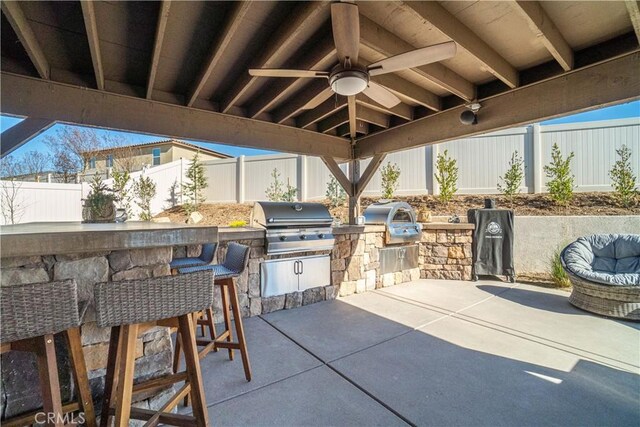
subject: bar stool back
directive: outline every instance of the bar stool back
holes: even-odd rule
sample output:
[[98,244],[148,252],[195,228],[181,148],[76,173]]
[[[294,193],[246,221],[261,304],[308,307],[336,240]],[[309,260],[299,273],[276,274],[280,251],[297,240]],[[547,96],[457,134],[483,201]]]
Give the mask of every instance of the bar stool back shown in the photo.
[[[36,417],[37,412],[45,412],[47,425],[61,426],[73,419],[73,413],[79,410],[84,413],[85,424],[92,427],[96,425],[95,416],[81,341],[79,329],[80,322],[78,310],[77,286],[74,280],[17,285],[0,287],[0,340],[2,353],[13,350],[32,352],[36,354],[43,402],[43,411],[36,411],[3,421],[2,426],[21,426],[39,421]],[[54,334],[63,332],[68,344],[74,380],[77,389],[78,401],[62,405],[54,340]]]
[[[127,426],[130,419],[147,420],[147,425],[166,424],[207,426],[208,419],[201,374],[194,334],[193,313],[211,306],[213,302],[213,271],[201,271],[189,274],[148,279],[96,284],[95,295],[97,324],[101,327],[111,327],[111,333],[101,421],[101,426],[108,426],[110,416],[115,415],[115,426]],[[173,374],[133,385],[136,339],[140,329],[156,326],[177,327],[182,339],[186,363],[186,371]],[[164,388],[172,383],[185,382],[178,391],[158,412],[130,407],[137,395]],[[190,394],[192,403],[193,416],[169,413],[180,400]]]
[[217,249],[218,243],[210,243],[208,244],[203,244],[202,247],[201,253],[199,257],[191,257],[179,258],[173,259],[170,263],[170,268],[173,270],[180,268],[183,268],[197,266],[206,265],[210,264],[213,260]]
[[[204,357],[211,349],[227,348],[230,360],[234,359],[234,349],[240,350],[246,380],[251,382],[251,370],[242,321],[242,315],[239,305],[237,293],[233,279],[239,277],[248,266],[250,251],[248,246],[230,242],[227,247],[226,257],[222,264],[185,268],[177,270],[182,274],[186,274],[198,271],[210,270],[215,272],[215,284],[221,287],[221,292],[225,330],[216,337],[212,336],[210,340],[197,340],[198,345],[203,345],[204,349],[200,351],[200,358]],[[214,319],[211,307],[206,312],[204,322],[209,325],[211,331],[214,327]],[[233,341],[231,325],[231,318],[229,308],[230,304],[234,315],[234,320],[237,342]],[[178,369],[179,359],[180,342],[178,340],[174,362],[174,371]]]

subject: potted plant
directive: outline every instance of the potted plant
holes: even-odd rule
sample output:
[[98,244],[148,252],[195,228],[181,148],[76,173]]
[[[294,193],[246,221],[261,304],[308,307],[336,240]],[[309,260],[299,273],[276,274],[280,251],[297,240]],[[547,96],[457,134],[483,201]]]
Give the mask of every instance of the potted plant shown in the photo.
[[88,223],[93,223],[114,222],[116,215],[115,201],[116,197],[111,190],[102,181],[99,175],[96,174],[90,185],[91,190],[84,200],[82,215],[83,222]]

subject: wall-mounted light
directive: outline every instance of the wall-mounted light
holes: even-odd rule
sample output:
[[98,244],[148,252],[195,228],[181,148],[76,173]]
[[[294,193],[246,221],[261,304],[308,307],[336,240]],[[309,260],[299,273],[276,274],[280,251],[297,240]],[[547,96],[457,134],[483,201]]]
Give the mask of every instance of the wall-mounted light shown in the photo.
[[477,113],[481,107],[481,104],[477,102],[473,102],[473,103],[466,105],[467,110],[463,111],[460,116],[460,122],[465,125],[477,125],[478,121]]

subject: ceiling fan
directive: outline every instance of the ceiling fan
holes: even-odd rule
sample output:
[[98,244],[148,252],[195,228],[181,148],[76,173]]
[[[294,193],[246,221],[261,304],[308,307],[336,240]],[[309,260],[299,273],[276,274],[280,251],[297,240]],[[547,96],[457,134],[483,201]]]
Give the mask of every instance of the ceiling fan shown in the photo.
[[285,69],[249,69],[249,75],[260,77],[328,78],[329,87],[304,108],[312,109],[331,97],[334,93],[350,97],[362,92],[371,99],[387,108],[391,108],[400,103],[400,99],[384,87],[370,80],[370,77],[416,67],[443,60],[453,57],[456,53],[456,42],[447,42],[426,47],[407,52],[364,66],[358,64],[358,57],[360,41],[360,30],[358,6],[353,3],[343,2],[333,2],[331,6],[331,15],[333,36],[339,62],[330,72],[324,71]]

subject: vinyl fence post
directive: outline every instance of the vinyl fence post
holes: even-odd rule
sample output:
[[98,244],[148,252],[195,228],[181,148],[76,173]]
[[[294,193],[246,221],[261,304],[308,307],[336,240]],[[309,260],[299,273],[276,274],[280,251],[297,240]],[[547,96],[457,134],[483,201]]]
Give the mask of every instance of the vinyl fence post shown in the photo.
[[533,154],[532,159],[532,165],[533,193],[542,193],[543,178],[542,151],[542,135],[540,123],[535,123],[531,128],[531,138]]
[[53,174],[49,173],[47,175],[47,182],[50,183],[52,182],[52,175]]
[[439,152],[439,144],[431,144],[431,155],[432,173],[431,180],[432,186],[431,191],[431,195],[435,196],[439,194],[439,186],[435,177],[435,175],[437,172],[437,159]]
[[246,178],[245,175],[245,157],[246,156],[242,155],[237,158],[237,203],[244,203],[245,201]]
[[303,155],[299,155],[297,159],[297,180],[299,192],[299,201],[303,202],[307,200],[308,195],[307,182],[307,156]]

